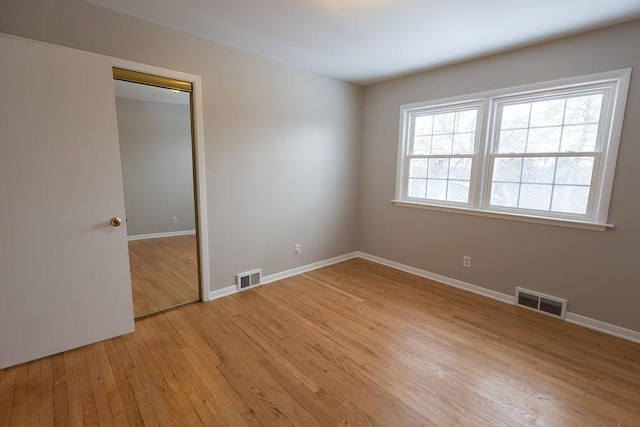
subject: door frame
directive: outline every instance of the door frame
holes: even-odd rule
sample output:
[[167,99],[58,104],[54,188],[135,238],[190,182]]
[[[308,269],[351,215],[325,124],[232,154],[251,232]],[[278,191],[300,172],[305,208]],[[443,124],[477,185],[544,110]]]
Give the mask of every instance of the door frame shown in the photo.
[[164,68],[116,58],[111,58],[113,67],[184,81],[192,84],[192,107],[194,156],[193,163],[195,171],[196,189],[195,193],[197,212],[197,227],[199,250],[199,256],[200,296],[202,301],[210,301],[210,284],[208,238],[206,191],[206,173],[202,103],[202,85],[200,76]]

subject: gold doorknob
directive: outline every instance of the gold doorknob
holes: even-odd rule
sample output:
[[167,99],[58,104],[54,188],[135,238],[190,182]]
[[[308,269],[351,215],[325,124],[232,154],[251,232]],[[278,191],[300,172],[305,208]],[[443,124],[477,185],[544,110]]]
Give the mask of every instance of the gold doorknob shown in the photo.
[[118,217],[115,217],[111,219],[109,223],[110,223],[111,226],[115,227],[119,227],[122,223],[122,219]]

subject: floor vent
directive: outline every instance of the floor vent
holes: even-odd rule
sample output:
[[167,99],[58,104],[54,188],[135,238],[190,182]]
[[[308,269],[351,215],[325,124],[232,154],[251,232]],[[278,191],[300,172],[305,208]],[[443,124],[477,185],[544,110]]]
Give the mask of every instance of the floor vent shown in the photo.
[[237,277],[237,282],[238,290],[242,290],[261,284],[261,269],[254,270],[238,274]]
[[515,303],[525,308],[536,311],[556,317],[565,319],[567,300],[520,288],[516,288],[516,298]]

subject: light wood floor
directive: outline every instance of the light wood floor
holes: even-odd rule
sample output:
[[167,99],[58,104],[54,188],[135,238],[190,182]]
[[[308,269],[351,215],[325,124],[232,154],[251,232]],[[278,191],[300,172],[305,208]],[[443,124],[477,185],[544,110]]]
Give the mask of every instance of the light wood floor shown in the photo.
[[195,235],[129,241],[129,250],[134,310],[135,317],[141,316],[187,302],[199,300],[196,239]]
[[198,303],[137,322],[135,333],[0,371],[0,425],[76,425],[80,424],[157,425],[288,425],[301,426],[362,425],[392,426],[415,425],[580,425],[640,425],[640,346],[528,311],[440,285],[360,259],[356,259],[207,303]]

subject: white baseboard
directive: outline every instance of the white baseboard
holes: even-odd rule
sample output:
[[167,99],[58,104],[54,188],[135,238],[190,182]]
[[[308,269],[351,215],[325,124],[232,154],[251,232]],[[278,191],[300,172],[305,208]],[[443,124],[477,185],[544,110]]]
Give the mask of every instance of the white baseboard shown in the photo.
[[[506,303],[511,304],[515,304],[515,297],[455,279],[433,273],[362,252],[358,252],[358,257],[383,265],[438,282],[443,284],[484,296]],[[621,327],[584,316],[571,312],[567,312],[564,320],[570,323],[594,330],[636,343],[640,343],[640,332]]]
[[[324,260],[309,264],[299,267],[281,272],[272,274],[267,276],[263,276],[261,281],[260,286],[290,277],[301,274],[344,261],[358,257],[358,252],[351,253]],[[240,292],[235,284],[221,289],[212,291],[209,293],[209,299],[213,300]]]
[[181,231],[167,232],[160,233],[156,233],[136,235],[132,235],[128,236],[128,241],[142,240],[147,239],[161,238],[181,236],[190,235],[195,235],[197,231],[193,230],[185,230]]
[[237,293],[238,291],[237,287],[236,285],[232,285],[230,286],[216,290],[210,292],[209,297],[209,301],[214,300],[220,298]]
[[440,283],[487,297],[506,303],[513,304],[515,300],[515,297],[465,282],[413,267],[361,252],[357,252],[359,257],[376,263],[394,268],[411,274],[429,279]]
[[574,313],[571,312],[567,312],[565,320],[570,323],[585,327],[594,330],[637,343],[640,343],[640,332],[618,326]]
[[341,262],[358,257],[358,253],[356,252],[351,253],[324,260],[309,264],[303,266],[262,277],[261,283],[265,284],[280,280],[300,274],[315,270],[327,266]]

